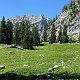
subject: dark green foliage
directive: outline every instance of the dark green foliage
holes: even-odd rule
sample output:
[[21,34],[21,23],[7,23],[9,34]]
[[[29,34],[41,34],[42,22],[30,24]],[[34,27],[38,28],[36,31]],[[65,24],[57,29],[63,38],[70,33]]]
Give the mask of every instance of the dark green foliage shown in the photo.
[[54,23],[52,23],[51,34],[49,40],[50,45],[51,44],[55,43],[56,39],[56,29]]
[[13,35],[13,26],[11,21],[9,20],[7,21],[7,25],[4,17],[3,15],[3,18],[1,22],[1,30],[0,31],[1,35],[0,33],[1,40],[0,38],[1,42],[0,43],[3,44],[11,44],[12,43]]
[[1,22],[1,44],[6,44],[7,35],[7,31],[5,18],[4,15]]
[[26,26],[24,20],[20,23],[20,32],[19,33],[20,45],[23,45],[25,36],[25,32]]
[[78,41],[80,44],[80,33],[79,31],[79,36]]
[[26,49],[33,49],[33,39],[31,35],[27,34],[26,34],[23,42],[24,42],[22,45],[23,48]]
[[69,8],[65,5],[62,11],[63,12],[67,10]]
[[13,26],[11,21],[9,19],[7,22],[7,34],[6,38],[7,36],[6,42],[7,44],[11,44],[12,43],[13,35]]
[[62,42],[67,43],[68,43],[68,39],[67,32],[67,26],[65,24],[63,30],[64,41]]
[[56,18],[53,19],[53,23],[54,22],[58,19],[59,15],[56,15]]
[[0,26],[0,45],[1,43],[1,24]]
[[30,29],[31,26],[29,21],[24,21],[24,18],[20,25],[20,35],[19,33],[20,43],[21,47],[25,49],[33,49],[33,41]]
[[59,34],[57,40],[57,42],[61,41],[62,32],[62,28],[60,26]]
[[[24,34],[22,36],[22,41],[21,44],[22,42],[22,47],[25,49],[33,49],[33,40],[30,29],[30,23],[27,21],[25,21],[25,25],[23,26],[25,26],[23,30],[24,30]],[[23,31],[22,30],[22,32],[23,32]]]
[[61,45],[63,43],[65,43],[66,37],[63,35],[61,35],[60,40]]
[[14,36],[13,34],[14,42],[13,40],[14,44],[19,45],[20,45],[20,40],[19,36],[20,32],[20,27],[18,22],[16,22],[14,29]]
[[31,26],[29,21],[25,21],[23,17],[23,21],[19,23],[18,21],[15,25],[14,32],[14,42],[16,45],[20,45],[22,48],[27,49],[33,49],[33,44],[32,31],[31,33],[30,28]]
[[78,0],[78,4],[80,4],[80,0]]
[[[75,0],[71,0],[71,4],[69,4],[69,9],[71,9],[70,15],[72,20],[76,17],[76,14],[77,16],[79,12],[79,8],[80,0],[74,1]],[[75,3],[76,3],[76,4],[75,5]]]
[[47,27],[43,27],[43,33],[42,40],[43,42],[47,42]]
[[60,26],[60,29],[57,41],[58,43],[60,40],[60,43],[68,43],[68,39],[67,32],[67,27],[68,26],[64,25],[63,31],[62,33],[62,28]]
[[33,39],[33,42],[34,46],[38,46],[40,43],[40,37],[38,31],[38,27],[35,25],[33,25],[32,35]]

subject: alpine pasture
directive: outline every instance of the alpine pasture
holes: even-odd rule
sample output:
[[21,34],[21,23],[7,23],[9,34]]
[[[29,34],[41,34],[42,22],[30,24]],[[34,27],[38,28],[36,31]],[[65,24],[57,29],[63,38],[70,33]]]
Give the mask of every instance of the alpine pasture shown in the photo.
[[[1,46],[0,44],[0,65],[4,65],[5,67],[5,68],[0,70],[0,74],[6,74],[8,72],[13,72],[17,74],[18,75],[28,76],[32,75],[36,75],[36,76],[45,74],[49,73],[49,69],[51,69],[50,73],[54,73],[56,76],[57,74],[60,79],[63,74],[64,78],[66,75],[71,76],[72,74],[76,74],[76,76],[72,76],[71,79],[72,77],[77,79],[79,77],[80,71],[80,44],[51,44],[45,43],[45,45],[43,46],[34,47],[37,49],[35,50],[29,50],[25,49],[21,50],[16,48],[8,48],[7,45]],[[58,69],[54,69],[53,71],[53,67],[56,67],[54,66],[59,66],[59,68]],[[63,73],[62,75],[60,74]],[[14,79],[17,80],[19,79]],[[11,55],[10,53],[11,51]],[[29,78],[28,80],[30,80]],[[32,78],[31,80],[33,80]]]

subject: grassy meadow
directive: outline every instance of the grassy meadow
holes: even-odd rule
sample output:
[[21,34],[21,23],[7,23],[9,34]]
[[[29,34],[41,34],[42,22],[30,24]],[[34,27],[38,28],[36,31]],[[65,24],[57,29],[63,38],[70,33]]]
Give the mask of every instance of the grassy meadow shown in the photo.
[[[5,69],[1,69],[0,72],[1,76],[2,74],[4,75],[5,73],[5,76],[7,72],[14,72],[18,75],[27,76],[28,78],[31,74],[32,76],[35,75],[37,76],[42,75],[48,73],[48,69],[51,68],[56,65],[60,65],[62,64],[62,66],[61,66],[57,69],[56,69],[50,73],[54,74],[53,73],[58,77],[56,78],[65,78],[66,75],[66,78],[77,78],[75,79],[79,78],[80,80],[80,74],[79,76],[80,72],[80,44],[51,44],[45,43],[45,45],[43,46],[34,47],[37,49],[35,50],[29,50],[25,49],[21,50],[16,48],[8,48],[4,46],[0,46],[0,65],[4,65],[5,67]],[[16,78],[14,79],[10,79],[12,80],[37,80],[35,79],[30,79],[32,78],[27,79],[29,78],[21,79]],[[1,80],[10,80],[6,78],[9,78],[7,77],[3,78],[5,79],[0,79]],[[8,53],[11,52],[12,52],[12,54]]]

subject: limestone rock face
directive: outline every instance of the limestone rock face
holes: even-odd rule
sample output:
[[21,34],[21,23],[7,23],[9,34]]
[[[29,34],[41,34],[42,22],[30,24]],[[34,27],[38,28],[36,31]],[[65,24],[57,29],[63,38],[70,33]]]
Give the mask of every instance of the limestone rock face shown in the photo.
[[67,24],[67,32],[68,36],[77,40],[78,40],[80,33],[80,0],[73,0],[70,4],[66,5],[66,7],[59,16],[55,22],[55,24],[57,28],[57,32],[56,33],[58,37],[58,33],[60,29],[61,26],[63,30],[65,24],[66,26]]
[[51,21],[53,21],[49,18],[45,18],[44,16],[37,16],[30,14],[26,15],[20,16],[15,16],[15,17],[11,19],[14,25],[15,25],[16,22],[22,22],[23,18],[25,19],[23,20],[26,20],[30,22],[32,24],[37,24],[38,26],[39,31],[42,32],[42,28],[46,26],[49,26]]

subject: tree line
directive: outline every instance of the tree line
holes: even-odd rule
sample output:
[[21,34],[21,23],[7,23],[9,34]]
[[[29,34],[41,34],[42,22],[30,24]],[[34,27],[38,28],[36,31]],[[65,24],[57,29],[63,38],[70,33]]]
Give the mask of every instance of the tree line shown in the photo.
[[29,49],[33,49],[33,46],[38,46],[40,43],[40,37],[38,32],[38,28],[37,25],[33,25],[35,24],[31,25],[29,21],[24,20],[24,16],[22,22],[16,22],[15,24],[11,24],[13,23],[9,20],[8,19],[6,23],[5,18],[4,16],[3,16],[0,27],[0,44],[10,44],[8,45],[13,44],[15,44],[17,46],[18,45],[22,47],[22,48]]
[[5,17],[3,15],[3,18],[1,22],[0,33],[0,43],[3,44],[11,44],[12,43],[13,35],[13,26],[11,21],[9,19],[6,24]]
[[[50,25],[52,26],[50,27],[46,27],[48,26],[43,27],[42,33],[40,34],[39,35],[38,26],[37,24],[30,24],[30,22],[24,19],[24,16],[23,19],[21,22],[17,22],[14,24],[12,23],[10,19],[9,18],[6,22],[5,19],[5,17],[3,16],[0,27],[0,44],[10,44],[8,45],[13,44],[17,45],[16,46],[18,45],[25,49],[34,49],[34,46],[38,46],[39,45],[43,42],[49,42],[51,44],[61,41],[59,42],[63,43],[67,43],[68,41],[67,31],[67,27],[65,24],[63,31],[62,31],[61,27],[60,29],[58,37],[56,35],[56,30],[57,32],[56,28],[57,29],[54,23],[56,19],[53,20]],[[49,34],[48,36],[48,29],[50,33]],[[42,34],[42,37],[41,35]]]

